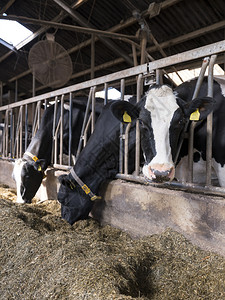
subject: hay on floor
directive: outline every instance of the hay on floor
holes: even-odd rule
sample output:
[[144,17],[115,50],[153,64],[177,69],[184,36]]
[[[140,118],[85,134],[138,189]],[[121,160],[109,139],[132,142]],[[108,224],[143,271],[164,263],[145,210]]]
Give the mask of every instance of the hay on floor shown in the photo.
[[[193,245],[180,234],[168,229],[162,234],[134,240],[127,234],[117,229],[107,226],[102,227],[95,221],[91,219],[77,222],[72,227],[60,218],[60,206],[56,200],[38,204],[24,205],[15,204],[10,200],[2,199],[4,195],[0,194],[0,254],[0,284],[1,290],[0,299],[43,299],[93,300],[152,299],[158,300],[193,299],[205,299],[220,300],[225,299],[224,285],[225,281],[225,258],[214,253],[201,250]],[[8,190],[6,194],[8,198],[13,191]]]

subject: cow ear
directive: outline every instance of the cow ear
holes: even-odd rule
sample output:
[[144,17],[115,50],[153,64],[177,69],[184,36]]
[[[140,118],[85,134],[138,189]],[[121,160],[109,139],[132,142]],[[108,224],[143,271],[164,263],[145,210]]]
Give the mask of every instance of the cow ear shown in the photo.
[[40,172],[43,172],[45,168],[45,163],[46,163],[45,159],[39,159],[35,162],[34,167],[35,169]]
[[182,109],[186,117],[190,118],[190,120],[195,121],[200,121],[206,118],[212,111],[214,106],[215,100],[211,97],[203,97],[199,98],[196,98],[191,101],[187,103],[181,101],[178,103],[179,105]]
[[129,123],[137,119],[139,115],[139,111],[137,107],[126,101],[115,101],[111,106],[111,110],[114,116],[121,122],[125,123]]
[[59,182],[63,185],[67,187],[72,190],[76,187],[76,184],[69,179],[68,176],[69,175],[63,174],[65,175],[60,175],[58,178]]
[[65,185],[67,175],[65,174],[61,175],[58,177],[58,179],[60,183],[61,184]]

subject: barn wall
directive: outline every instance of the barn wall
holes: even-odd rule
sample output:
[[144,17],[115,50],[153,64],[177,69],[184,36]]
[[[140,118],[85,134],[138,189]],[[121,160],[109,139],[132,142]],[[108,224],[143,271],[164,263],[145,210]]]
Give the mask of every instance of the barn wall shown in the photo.
[[[221,197],[215,197],[160,188],[117,180],[115,180],[102,185],[100,192],[103,200],[96,201],[91,215],[103,224],[109,224],[128,232],[134,237],[150,235],[160,233],[169,227],[185,235],[194,244],[199,246],[204,249],[215,251],[225,256],[225,199]],[[59,186],[57,177],[65,172],[52,169],[48,169],[48,175],[41,186],[36,196],[39,200],[56,199],[57,195],[56,191]],[[0,161],[0,184],[6,184],[15,189],[15,184],[11,177],[13,167],[12,163],[5,161]]]

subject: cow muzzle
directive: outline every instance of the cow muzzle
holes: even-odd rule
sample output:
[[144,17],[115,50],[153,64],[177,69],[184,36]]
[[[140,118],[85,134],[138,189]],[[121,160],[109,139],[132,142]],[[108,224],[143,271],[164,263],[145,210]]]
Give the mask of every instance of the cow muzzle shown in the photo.
[[153,164],[155,165],[151,165],[147,166],[147,174],[145,172],[144,176],[145,175],[149,175],[147,176],[151,181],[159,183],[170,181],[173,180],[173,179],[175,175],[175,170],[174,166],[172,166],[161,164]]

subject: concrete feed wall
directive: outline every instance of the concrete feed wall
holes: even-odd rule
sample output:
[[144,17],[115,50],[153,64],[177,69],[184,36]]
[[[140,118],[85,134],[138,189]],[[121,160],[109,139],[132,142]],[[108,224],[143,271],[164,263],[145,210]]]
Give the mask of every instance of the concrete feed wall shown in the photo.
[[152,187],[134,183],[130,183],[119,180],[116,180],[104,185],[102,191],[103,200],[96,202],[93,211],[93,216],[104,224],[110,224],[120,228],[128,232],[134,236],[142,236],[160,233],[169,227],[185,235],[192,243],[201,247],[201,248],[216,251],[225,256],[225,199],[222,197],[215,197]]

